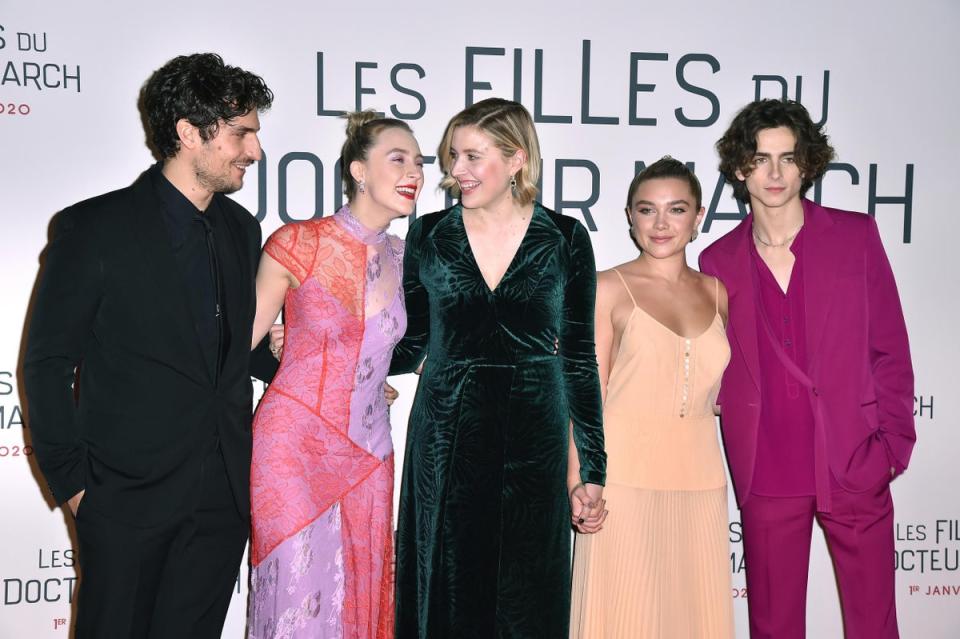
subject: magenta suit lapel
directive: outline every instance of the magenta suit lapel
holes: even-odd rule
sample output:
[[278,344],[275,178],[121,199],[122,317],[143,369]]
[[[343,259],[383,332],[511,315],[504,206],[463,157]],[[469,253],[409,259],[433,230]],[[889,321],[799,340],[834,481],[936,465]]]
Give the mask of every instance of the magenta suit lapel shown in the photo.
[[748,244],[751,240],[752,214],[749,214],[732,232],[736,241],[730,243],[723,259],[727,261],[721,272],[731,274],[724,282],[728,292],[730,313],[729,324],[735,328],[734,333],[736,341],[743,354],[750,375],[759,392],[760,387],[760,369],[757,338],[757,329],[755,309],[757,304],[751,272],[750,252]]
[[804,302],[806,314],[807,363],[808,373],[815,371],[819,360],[819,345],[821,341],[825,324],[832,307],[834,285],[839,261],[843,248],[840,244],[840,240],[832,230],[834,223],[826,209],[805,198],[802,202],[805,214],[803,252],[804,286]]

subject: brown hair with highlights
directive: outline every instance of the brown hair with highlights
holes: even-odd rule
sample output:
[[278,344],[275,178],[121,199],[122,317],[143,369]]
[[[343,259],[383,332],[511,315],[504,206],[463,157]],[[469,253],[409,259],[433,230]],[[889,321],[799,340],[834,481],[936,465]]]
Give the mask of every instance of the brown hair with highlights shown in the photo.
[[702,207],[702,190],[699,180],[691,169],[681,162],[667,155],[645,168],[633,178],[629,186],[626,207],[628,213],[632,205],[633,198],[637,190],[642,183],[653,179],[670,178],[678,179],[687,182],[694,197],[697,211]]
[[366,161],[370,148],[374,146],[381,132],[390,128],[398,128],[413,133],[407,122],[392,118],[381,118],[373,110],[346,113],[346,139],[342,146],[340,158],[343,189],[348,201],[352,201],[357,192],[357,183],[350,171],[350,167],[353,161]]
[[465,109],[453,117],[447,126],[438,150],[438,157],[444,176],[440,184],[441,188],[447,189],[457,198],[460,194],[458,183],[451,173],[453,162],[451,155],[452,140],[455,129],[462,126],[475,126],[488,136],[500,150],[504,158],[512,157],[519,149],[526,154],[526,162],[514,176],[517,184],[514,199],[521,205],[529,204],[536,198],[541,159],[539,143],[532,117],[524,106],[516,102],[498,98],[487,98]]

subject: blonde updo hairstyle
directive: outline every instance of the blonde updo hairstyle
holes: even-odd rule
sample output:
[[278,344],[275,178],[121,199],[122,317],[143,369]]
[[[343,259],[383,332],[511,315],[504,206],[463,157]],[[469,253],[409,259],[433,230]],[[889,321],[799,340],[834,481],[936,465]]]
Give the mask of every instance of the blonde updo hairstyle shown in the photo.
[[451,174],[453,163],[451,155],[452,139],[455,129],[462,126],[475,126],[490,138],[506,159],[510,158],[520,149],[526,154],[526,161],[515,175],[516,187],[514,198],[520,205],[526,205],[535,200],[540,171],[541,157],[538,139],[532,118],[524,106],[516,102],[498,98],[488,98],[472,105],[454,116],[447,126],[438,150],[438,158],[444,175],[440,187],[449,190],[454,197],[460,197],[459,183]]
[[379,117],[377,113],[371,110],[357,111],[342,116],[347,120],[346,131],[346,138],[341,149],[341,174],[343,189],[348,201],[352,201],[357,193],[358,185],[351,172],[351,165],[353,161],[367,161],[369,149],[375,145],[381,132],[390,128],[399,128],[412,134],[412,130],[406,122],[397,119]]

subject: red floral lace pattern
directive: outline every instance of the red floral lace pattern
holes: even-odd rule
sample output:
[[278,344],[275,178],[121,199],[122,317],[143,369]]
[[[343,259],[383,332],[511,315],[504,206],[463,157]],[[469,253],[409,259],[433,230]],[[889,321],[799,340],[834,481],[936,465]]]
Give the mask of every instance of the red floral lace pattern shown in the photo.
[[375,469],[370,478],[345,495],[341,516],[344,533],[344,569],[353,577],[346,580],[343,624],[345,637],[386,639],[393,637],[394,623],[393,534],[390,515],[393,503],[394,464],[392,455]]
[[320,515],[378,468],[381,462],[348,438],[351,390],[364,331],[364,278],[367,247],[351,240],[330,217],[285,227],[272,235],[263,249],[291,271],[302,284],[288,292],[285,302],[286,328],[283,362],[255,416],[251,487],[251,505],[255,521],[252,543],[252,562],[256,566],[272,549]]

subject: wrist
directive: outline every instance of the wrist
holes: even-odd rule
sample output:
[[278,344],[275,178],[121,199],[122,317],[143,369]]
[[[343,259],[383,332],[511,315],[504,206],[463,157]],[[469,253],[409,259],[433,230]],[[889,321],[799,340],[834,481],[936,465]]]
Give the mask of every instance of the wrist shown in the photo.
[[578,480],[586,484],[595,484],[599,486],[603,486],[605,482],[605,472],[581,468],[580,471]]

